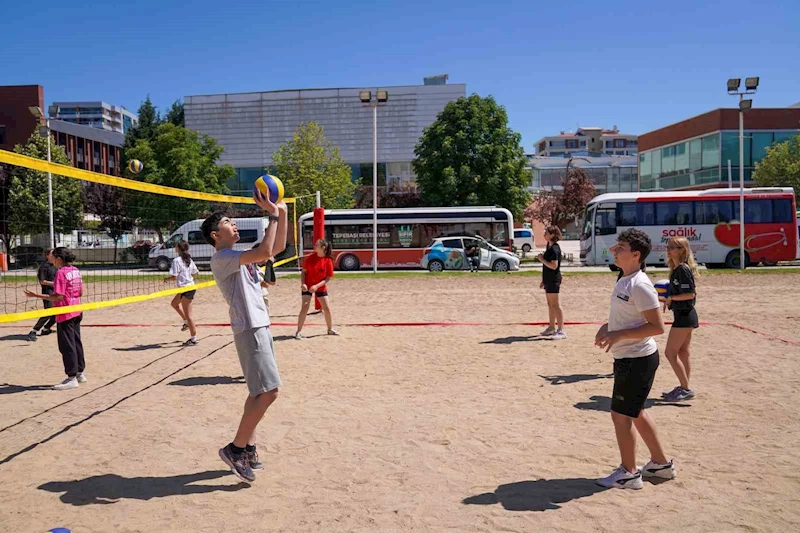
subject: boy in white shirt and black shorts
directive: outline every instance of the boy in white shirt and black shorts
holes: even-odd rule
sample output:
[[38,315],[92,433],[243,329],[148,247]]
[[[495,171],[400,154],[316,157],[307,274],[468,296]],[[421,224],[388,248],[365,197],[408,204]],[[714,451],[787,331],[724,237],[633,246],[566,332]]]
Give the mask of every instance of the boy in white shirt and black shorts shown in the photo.
[[[646,233],[636,229],[630,229],[619,234],[616,244],[611,248],[616,264],[622,271],[611,297],[611,304],[608,323],[603,325],[596,335],[595,344],[612,352],[614,359],[614,383],[611,406],[611,413],[621,457],[621,465],[610,475],[596,481],[600,485],[607,488],[639,489],[643,487],[642,478],[674,479],[676,473],[672,461],[667,459],[659,440],[653,420],[644,408],[659,364],[658,347],[652,336],[662,334],[665,329],[656,290],[644,271],[645,261],[651,250],[651,242]],[[650,461],[640,469],[636,466],[636,431],[641,436],[650,452]]]

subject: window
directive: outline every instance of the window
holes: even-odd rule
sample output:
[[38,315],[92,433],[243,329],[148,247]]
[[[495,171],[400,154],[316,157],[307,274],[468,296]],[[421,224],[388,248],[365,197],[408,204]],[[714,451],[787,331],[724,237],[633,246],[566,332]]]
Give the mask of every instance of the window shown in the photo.
[[692,171],[700,170],[702,167],[702,139],[695,139],[689,142],[689,170]]
[[257,230],[251,229],[239,229],[239,243],[256,243],[258,238],[258,234]]
[[772,145],[774,137],[773,132],[763,132],[755,133],[752,133],[752,156],[753,164],[760,161],[765,157],[767,148]]
[[684,173],[688,171],[689,165],[688,143],[682,143],[675,146],[675,171],[678,173]]
[[652,161],[651,152],[644,152],[639,155],[639,163],[640,169],[639,173],[643,180],[647,180],[651,177],[652,171]]
[[675,146],[671,146],[662,149],[662,175],[668,175],[674,173],[675,167]]
[[460,249],[462,248],[462,244],[460,239],[446,239],[442,241],[442,243],[445,248],[451,248]]
[[652,177],[655,179],[661,176],[662,168],[662,155],[662,151],[657,149],[651,152],[652,160]]
[[792,203],[790,199],[773,199],[773,223],[789,223],[793,221]]
[[166,241],[165,246],[168,249],[174,248],[178,243],[179,241],[183,240],[183,234],[174,234]]
[[531,231],[527,230],[517,230],[513,233],[515,233],[515,238],[530,238],[531,236]]
[[725,200],[708,201],[698,202],[696,206],[696,224],[710,224],[727,223],[733,220],[733,211],[731,201]]
[[585,140],[581,140],[579,144],[581,148],[586,147],[586,142]]
[[617,226],[632,226],[653,225],[655,222],[655,211],[653,202],[630,202],[617,204]]
[[625,146],[625,140],[623,139],[615,139],[614,142],[614,147],[617,148],[624,148]]
[[612,141],[605,141],[605,148],[612,148]]
[[602,207],[597,209],[595,228],[595,235],[612,235],[616,233],[616,208],[606,208]]
[[656,211],[656,223],[659,225],[686,225],[694,223],[693,208],[693,202],[688,201],[684,202],[659,202],[655,203]]
[[719,137],[716,133],[702,138],[702,169],[713,168],[718,168],[720,164],[719,141]]
[[[739,136],[738,132],[724,132],[722,135],[722,156],[721,160],[723,166],[727,166],[727,161],[730,160],[733,167],[739,167]],[[745,132],[743,141],[744,151],[744,166],[748,167],[752,165],[751,154],[751,141],[749,132]]]
[[566,148],[578,148],[578,141],[576,140],[567,140],[566,143]]
[[208,244],[203,236],[201,231],[190,231],[188,234],[188,241],[189,245],[201,245]]

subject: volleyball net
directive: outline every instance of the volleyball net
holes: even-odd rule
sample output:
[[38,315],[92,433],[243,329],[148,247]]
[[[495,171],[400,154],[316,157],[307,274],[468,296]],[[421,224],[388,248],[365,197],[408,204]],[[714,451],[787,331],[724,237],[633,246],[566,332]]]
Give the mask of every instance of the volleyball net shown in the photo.
[[[213,212],[222,211],[237,221],[240,237],[237,249],[247,250],[260,243],[268,222],[261,209],[248,197],[181,189],[93,172],[6,151],[0,150],[0,324],[77,311],[84,311],[127,304],[213,286],[214,282],[208,266],[214,248],[203,239],[200,227],[203,220]],[[45,309],[40,299],[26,297],[24,290],[43,293],[38,275],[46,250],[53,247],[50,235],[51,222],[48,195],[48,171],[52,176],[52,223],[55,245],[67,247],[76,257],[74,264],[81,272],[85,288],[79,306]],[[286,248],[276,259],[275,267],[296,265],[299,235],[297,221],[302,214],[313,210],[316,198],[284,198],[288,208],[289,228]],[[192,287],[178,288],[168,278],[172,260],[178,255],[174,248],[181,239],[189,242],[191,254],[200,270]]]

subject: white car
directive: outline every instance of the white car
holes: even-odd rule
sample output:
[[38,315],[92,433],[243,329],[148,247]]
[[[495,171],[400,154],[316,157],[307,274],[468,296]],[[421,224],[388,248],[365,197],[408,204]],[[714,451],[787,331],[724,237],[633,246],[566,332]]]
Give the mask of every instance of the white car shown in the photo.
[[424,251],[420,266],[432,272],[439,272],[445,270],[465,270],[469,268],[465,251],[471,244],[476,244],[480,252],[480,269],[498,271],[504,271],[519,270],[520,259],[512,252],[501,249],[478,237],[466,236],[449,236],[435,239]]
[[535,246],[533,234],[533,230],[528,228],[523,228],[519,229],[514,229],[513,243],[516,248],[528,254]]

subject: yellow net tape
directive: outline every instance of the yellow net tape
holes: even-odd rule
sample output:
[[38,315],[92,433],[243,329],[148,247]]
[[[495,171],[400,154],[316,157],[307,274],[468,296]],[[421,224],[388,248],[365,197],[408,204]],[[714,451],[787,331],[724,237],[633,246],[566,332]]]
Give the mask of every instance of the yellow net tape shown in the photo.
[[[255,204],[254,199],[247,197],[197,192],[112,176],[45,161],[0,149],[0,162],[76,179],[138,191],[191,199],[222,203]],[[207,288],[217,285],[213,280],[186,287],[163,290],[144,295],[139,295],[83,304],[7,314],[0,314],[0,323],[6,323],[36,319],[41,317],[113,307],[120,305],[141,302],[166,296],[170,296],[191,290]],[[298,259],[297,255],[275,262],[274,268]],[[294,217],[294,242],[297,243],[297,216],[295,208]],[[295,203],[296,198],[283,198],[287,204]]]

